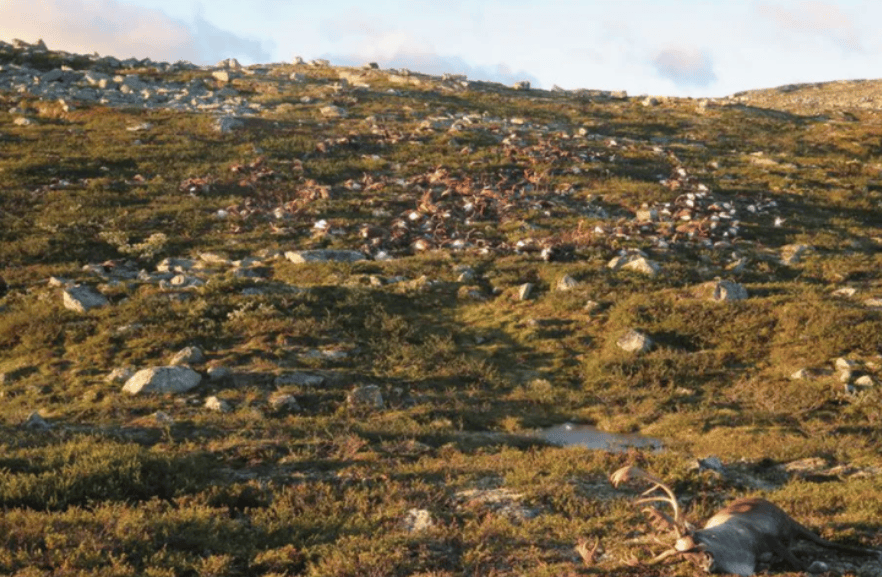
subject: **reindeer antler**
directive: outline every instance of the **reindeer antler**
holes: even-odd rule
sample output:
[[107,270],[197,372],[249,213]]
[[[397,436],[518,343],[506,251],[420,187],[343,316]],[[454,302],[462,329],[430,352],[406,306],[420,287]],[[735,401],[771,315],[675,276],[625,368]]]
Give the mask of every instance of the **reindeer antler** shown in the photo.
[[[610,481],[613,486],[617,488],[620,484],[639,479],[647,480],[654,485],[641,494],[641,498],[634,502],[638,504],[653,502],[664,502],[670,504],[674,513],[673,524],[677,534],[678,538],[683,536],[683,530],[685,526],[675,494],[664,482],[640,468],[635,466],[626,466],[615,471],[610,477]],[[661,489],[667,496],[649,496],[654,492]],[[667,516],[662,514],[662,518],[669,519]]]

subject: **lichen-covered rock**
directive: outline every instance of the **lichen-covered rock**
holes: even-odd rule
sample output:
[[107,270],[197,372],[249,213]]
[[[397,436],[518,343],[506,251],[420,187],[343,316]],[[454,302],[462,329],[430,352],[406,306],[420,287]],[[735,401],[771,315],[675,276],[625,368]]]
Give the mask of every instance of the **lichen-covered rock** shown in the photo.
[[201,375],[190,368],[179,366],[163,366],[143,369],[134,374],[125,384],[122,390],[132,395],[150,393],[156,394],[177,393],[187,392],[200,384],[202,379]]

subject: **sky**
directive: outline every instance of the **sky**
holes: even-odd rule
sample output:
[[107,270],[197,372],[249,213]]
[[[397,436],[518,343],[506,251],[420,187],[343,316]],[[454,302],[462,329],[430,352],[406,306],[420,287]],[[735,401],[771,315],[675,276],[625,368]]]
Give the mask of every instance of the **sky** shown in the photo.
[[335,65],[356,66],[375,61],[383,68],[403,68],[430,74],[464,74],[470,79],[512,84],[526,79],[534,88],[625,90],[631,95],[721,97],[740,91],[795,83],[882,77],[882,1],[863,0],[362,0],[0,0],[0,39],[44,40],[50,49],[167,61],[187,60],[197,64],[214,64],[231,56],[246,64],[323,58]]

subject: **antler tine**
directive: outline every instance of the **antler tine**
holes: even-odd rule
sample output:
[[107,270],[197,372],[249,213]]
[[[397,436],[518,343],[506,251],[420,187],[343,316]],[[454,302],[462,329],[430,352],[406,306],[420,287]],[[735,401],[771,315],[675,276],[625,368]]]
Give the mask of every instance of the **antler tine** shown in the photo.
[[[639,503],[654,501],[657,502],[666,502],[670,504],[674,513],[674,522],[678,527],[683,524],[680,509],[675,495],[671,489],[662,481],[656,477],[637,467],[627,466],[616,471],[611,475],[610,480],[616,488],[622,483],[633,479],[640,478],[645,479],[653,483],[653,486],[642,494],[644,498],[637,501]],[[668,497],[645,497],[659,489],[663,491]]]
[[668,549],[658,555],[652,559],[643,563],[643,565],[653,565],[657,564],[666,559],[672,556],[679,555],[683,553],[674,549]]

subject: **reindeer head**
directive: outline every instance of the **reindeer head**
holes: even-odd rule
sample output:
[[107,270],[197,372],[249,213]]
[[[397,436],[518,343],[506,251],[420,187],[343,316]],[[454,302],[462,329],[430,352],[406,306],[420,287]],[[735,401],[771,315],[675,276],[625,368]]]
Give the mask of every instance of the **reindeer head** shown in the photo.
[[[654,524],[675,532],[677,539],[673,547],[661,553],[645,564],[652,565],[673,556],[685,557],[704,570],[711,571],[714,565],[713,556],[706,550],[705,545],[695,540],[694,536],[695,528],[684,519],[675,495],[671,489],[658,478],[635,466],[629,466],[618,469],[610,477],[610,481],[615,487],[633,480],[642,480],[649,481],[653,485],[647,490],[634,503],[641,504],[655,502],[669,503],[673,511],[673,517],[653,507],[644,508],[643,512],[647,514]],[[652,495],[660,489],[665,495]]]

